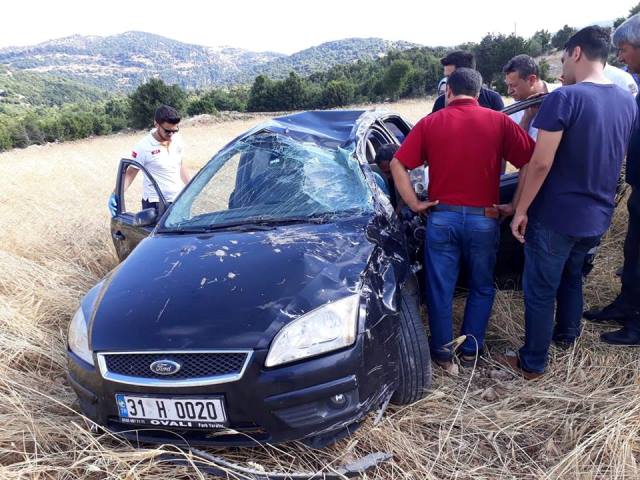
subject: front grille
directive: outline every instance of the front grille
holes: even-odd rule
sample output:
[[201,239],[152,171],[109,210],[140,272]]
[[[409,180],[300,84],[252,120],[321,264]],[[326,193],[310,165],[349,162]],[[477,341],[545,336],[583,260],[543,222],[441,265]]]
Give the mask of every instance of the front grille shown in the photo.
[[[141,353],[111,354],[104,354],[107,372],[130,377],[169,380],[177,380],[207,378],[228,375],[237,375],[241,373],[247,359],[247,352],[218,352],[214,353],[161,353],[145,354]],[[178,363],[182,366],[179,371],[171,375],[161,375],[154,372],[149,368],[152,363],[160,360],[170,360]]]

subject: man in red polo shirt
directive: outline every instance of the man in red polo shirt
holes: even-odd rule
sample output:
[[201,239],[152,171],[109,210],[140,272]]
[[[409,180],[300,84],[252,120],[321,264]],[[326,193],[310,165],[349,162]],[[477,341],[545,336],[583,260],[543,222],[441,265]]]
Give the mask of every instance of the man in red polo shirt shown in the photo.
[[[469,290],[461,332],[468,337],[461,346],[462,364],[471,363],[482,350],[485,332],[495,296],[495,290],[493,277],[499,240],[499,187],[502,159],[506,160],[523,171],[533,152],[534,142],[523,129],[504,114],[479,106],[477,99],[482,85],[481,75],[473,69],[460,68],[449,77],[446,93],[447,107],[420,120],[412,130],[392,160],[391,168],[397,190],[408,206],[415,212],[421,213],[431,208],[428,218],[425,248],[426,295],[431,337],[430,344],[432,357],[436,363],[452,374],[455,370],[452,352],[448,345],[453,340],[452,306],[455,287],[461,262],[468,266]],[[428,202],[419,201],[412,187],[407,170],[424,164],[429,166]],[[512,206],[501,206],[502,213],[512,213]],[[514,198],[518,198],[520,191],[519,185]]]

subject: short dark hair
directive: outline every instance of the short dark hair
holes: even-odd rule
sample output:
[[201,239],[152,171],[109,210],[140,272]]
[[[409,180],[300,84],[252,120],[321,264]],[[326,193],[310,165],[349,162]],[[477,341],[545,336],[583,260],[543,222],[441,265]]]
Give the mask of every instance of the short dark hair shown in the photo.
[[525,79],[531,75],[535,75],[539,77],[539,69],[537,64],[531,56],[524,54],[513,56],[503,68],[503,73],[506,74],[517,72],[520,78]]
[[576,47],[580,47],[585,56],[592,61],[599,60],[603,63],[605,63],[610,52],[610,35],[609,30],[598,26],[594,25],[583,28],[573,35],[564,45],[564,49],[570,56]]
[[476,65],[474,56],[472,53],[463,51],[455,51],[448,54],[440,60],[441,64],[444,66],[453,65],[457,68],[468,68],[475,69]]
[[399,148],[399,146],[394,144],[387,144],[382,146],[377,150],[374,162],[378,165],[385,161],[391,161]]
[[474,97],[478,97],[482,84],[482,76],[478,71],[468,68],[457,68],[450,76],[447,84],[454,95],[466,95]]
[[154,120],[159,124],[164,123],[176,124],[180,122],[181,119],[179,114],[176,109],[170,106],[166,105],[162,105],[155,110]]

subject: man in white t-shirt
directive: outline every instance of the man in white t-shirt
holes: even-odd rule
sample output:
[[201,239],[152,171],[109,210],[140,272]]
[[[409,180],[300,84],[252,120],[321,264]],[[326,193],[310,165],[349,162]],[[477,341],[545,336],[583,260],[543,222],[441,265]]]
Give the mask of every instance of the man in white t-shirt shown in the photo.
[[[517,101],[521,101],[533,97],[550,92],[561,86],[560,84],[551,84],[540,79],[539,68],[537,64],[533,58],[527,55],[522,54],[514,57],[504,66],[503,71],[509,95]],[[537,129],[533,127],[533,121],[538,111],[538,107],[531,107],[511,115],[510,118],[520,125],[535,141],[537,138]]]
[[613,83],[619,86],[623,89],[628,91],[635,97],[638,93],[638,87],[632,75],[625,71],[619,68],[613,66],[609,64],[606,64],[604,70],[604,75]]
[[[156,111],[154,117],[155,128],[140,141],[134,148],[131,155],[133,159],[142,165],[154,179],[166,201],[172,203],[190,179],[182,160],[184,149],[184,145],[180,136],[178,126],[180,119],[178,112],[172,107],[163,104]],[[145,175],[143,179],[143,185],[142,208],[158,208],[159,198],[150,180]],[[124,189],[126,191],[138,173],[138,168],[129,168],[125,174]],[[115,216],[117,207],[115,195],[113,192],[108,202],[112,216]]]

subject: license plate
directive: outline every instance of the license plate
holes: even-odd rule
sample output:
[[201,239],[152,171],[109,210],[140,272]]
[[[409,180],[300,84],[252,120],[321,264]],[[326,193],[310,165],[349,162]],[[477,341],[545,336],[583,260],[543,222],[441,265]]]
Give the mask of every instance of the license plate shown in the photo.
[[122,394],[115,395],[121,422],[136,425],[150,425],[162,427],[207,429],[221,428],[227,425],[227,419],[222,398],[185,398],[157,397]]

